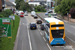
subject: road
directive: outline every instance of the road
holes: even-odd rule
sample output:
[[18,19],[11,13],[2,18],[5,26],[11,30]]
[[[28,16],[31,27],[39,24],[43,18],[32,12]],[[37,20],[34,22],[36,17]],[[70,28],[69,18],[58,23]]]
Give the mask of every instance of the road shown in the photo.
[[[26,16],[24,18],[20,18],[20,20],[21,22],[20,22],[20,26],[19,26],[20,28],[19,28],[19,32],[18,31],[17,38],[16,39],[17,40],[14,47],[14,50],[49,50],[48,46],[47,45],[43,39],[41,34],[41,35],[39,30],[40,29],[38,24],[38,29],[37,30],[31,30],[29,29],[29,23],[31,23],[31,22],[36,22],[36,19],[33,18],[33,17],[32,18],[30,14],[28,16]],[[43,32],[43,31],[42,31]],[[18,40],[17,39],[18,39]]]
[[[38,23],[37,26],[38,28],[35,30],[30,30],[29,27],[29,23],[34,22],[36,22],[37,19],[34,19],[29,13],[28,16],[23,17],[25,18],[20,18],[20,25],[19,30],[17,36],[15,45],[14,50],[66,50],[67,49],[65,45],[61,46],[51,46],[48,42],[44,36],[44,33],[45,31],[40,30],[40,25]],[[69,44],[65,44],[68,46],[69,46]],[[68,50],[69,50],[69,49],[68,48]]]
[[[72,45],[75,44],[75,23],[69,22],[65,20],[61,20],[64,21],[65,26],[65,30],[66,36],[70,41],[72,43],[74,43]],[[45,18],[49,16],[45,16],[45,13],[38,13],[39,16],[44,19]],[[75,46],[75,45],[74,45],[74,46]]]

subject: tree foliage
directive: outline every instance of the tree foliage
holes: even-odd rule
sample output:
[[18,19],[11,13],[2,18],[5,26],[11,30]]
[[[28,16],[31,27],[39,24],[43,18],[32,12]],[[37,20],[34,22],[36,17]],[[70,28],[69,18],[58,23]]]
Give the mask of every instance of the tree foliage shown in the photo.
[[34,7],[36,12],[46,12],[45,7],[41,5],[38,5],[37,7],[37,5]]
[[62,0],[54,0],[55,2],[55,6],[58,5],[60,5]]
[[63,15],[67,15],[68,12],[69,14],[70,9],[74,7],[75,7],[75,0],[62,0],[60,5],[56,6],[55,8],[55,12],[60,13]]
[[15,1],[16,3],[16,9],[20,10],[24,10],[29,11],[30,7],[28,3],[26,2],[23,1],[25,0],[17,0]]
[[9,9],[6,10],[0,13],[0,17],[10,17],[8,16],[14,13]]

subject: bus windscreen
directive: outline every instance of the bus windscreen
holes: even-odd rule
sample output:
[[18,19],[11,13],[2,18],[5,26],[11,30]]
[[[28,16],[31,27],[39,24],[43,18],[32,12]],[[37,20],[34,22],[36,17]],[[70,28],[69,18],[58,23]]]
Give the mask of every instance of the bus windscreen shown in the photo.
[[64,33],[64,29],[60,30],[51,30],[53,38],[62,38]]

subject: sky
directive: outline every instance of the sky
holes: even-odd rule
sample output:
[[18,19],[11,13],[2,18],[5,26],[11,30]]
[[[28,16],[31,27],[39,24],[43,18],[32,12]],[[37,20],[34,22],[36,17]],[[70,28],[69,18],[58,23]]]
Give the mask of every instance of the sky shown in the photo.
[[[15,0],[8,0],[11,2],[15,2]],[[23,0],[25,1],[27,0]]]

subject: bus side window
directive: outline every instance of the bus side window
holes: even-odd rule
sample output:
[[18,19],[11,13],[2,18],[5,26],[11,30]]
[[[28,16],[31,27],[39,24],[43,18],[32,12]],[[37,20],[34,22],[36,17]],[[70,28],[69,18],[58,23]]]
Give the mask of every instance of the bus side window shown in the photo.
[[49,23],[45,24],[50,28],[50,24]]
[[49,35],[48,26],[46,24],[46,32],[49,37]]

